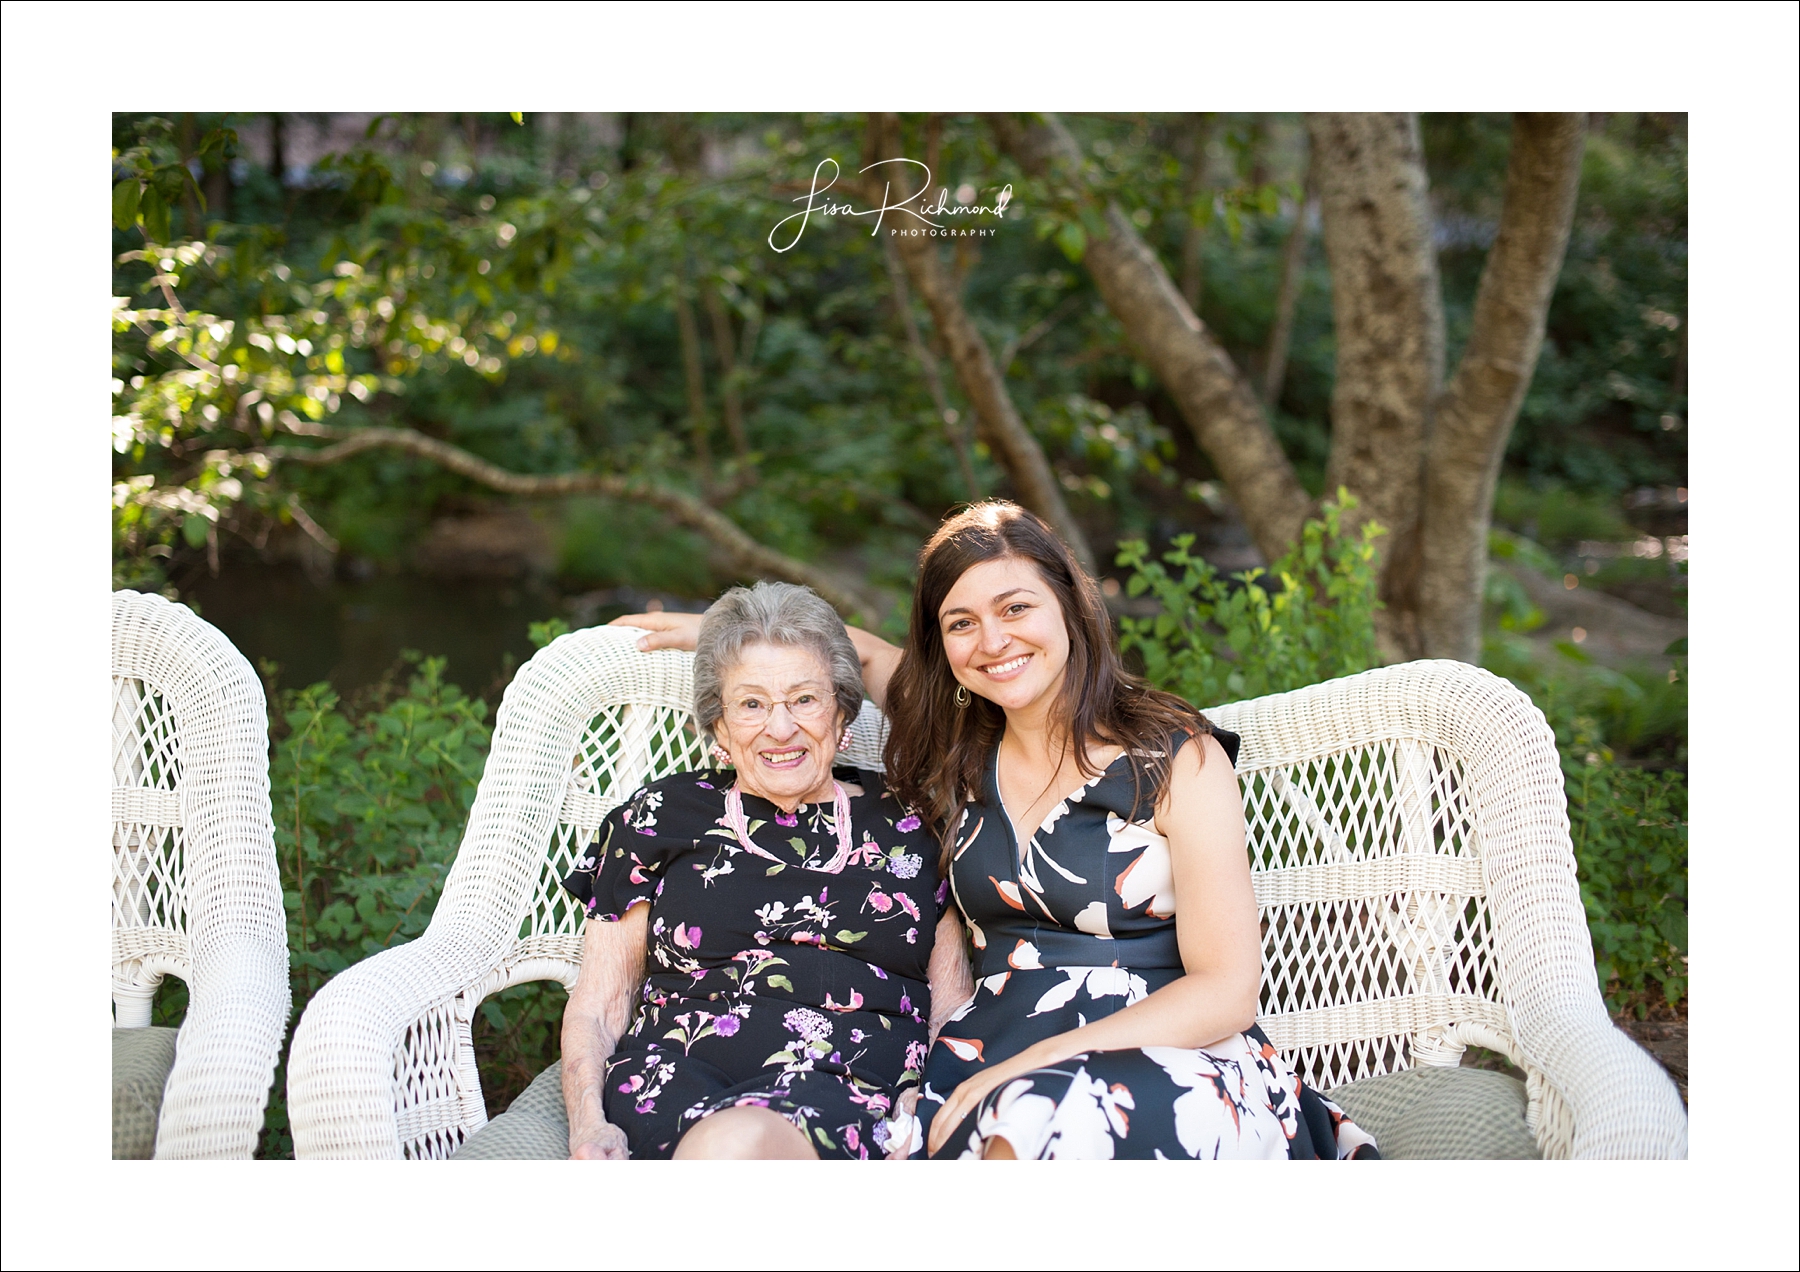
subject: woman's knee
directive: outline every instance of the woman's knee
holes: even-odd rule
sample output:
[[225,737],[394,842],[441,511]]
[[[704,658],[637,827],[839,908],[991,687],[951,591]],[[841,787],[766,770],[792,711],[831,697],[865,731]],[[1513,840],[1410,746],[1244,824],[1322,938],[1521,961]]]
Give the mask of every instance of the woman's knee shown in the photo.
[[723,1109],[703,1119],[682,1136],[674,1153],[675,1159],[720,1160],[816,1159],[817,1155],[801,1131],[780,1115],[760,1106]]

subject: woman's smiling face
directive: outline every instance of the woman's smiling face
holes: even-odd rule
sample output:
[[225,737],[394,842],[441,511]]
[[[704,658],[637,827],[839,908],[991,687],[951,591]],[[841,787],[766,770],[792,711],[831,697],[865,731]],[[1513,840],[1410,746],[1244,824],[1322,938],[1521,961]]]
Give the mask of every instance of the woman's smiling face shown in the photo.
[[1070,642],[1061,606],[1036,566],[1027,560],[1009,557],[984,562],[965,571],[946,596],[938,612],[939,629],[951,672],[961,685],[1012,713],[1048,706],[1061,686],[1069,658]]
[[[759,643],[746,646],[723,678],[723,716],[715,727],[715,736],[731,757],[740,787],[789,811],[799,804],[819,802],[832,797],[832,775],[842,723],[827,666],[809,648]],[[766,720],[743,724],[741,716],[766,713]]]

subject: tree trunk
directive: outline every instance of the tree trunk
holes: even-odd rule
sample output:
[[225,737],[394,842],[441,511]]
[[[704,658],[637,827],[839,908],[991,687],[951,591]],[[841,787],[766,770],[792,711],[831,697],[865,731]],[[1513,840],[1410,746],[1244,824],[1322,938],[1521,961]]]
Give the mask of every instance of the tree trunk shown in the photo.
[[926,383],[927,389],[954,455],[966,493],[971,501],[978,501],[983,497],[958,415],[949,404],[936,359],[922,338],[913,314],[903,266],[892,238],[883,243],[892,296],[903,330]]
[[721,373],[721,391],[725,424],[737,458],[741,461],[748,456],[749,448],[734,354],[735,344],[729,316],[715,286],[707,284],[703,291],[703,302],[708,312]]
[[[1480,283],[1470,341],[1448,390],[1443,389],[1444,325],[1417,119],[1402,115],[1322,115],[1307,121],[1332,279],[1338,353],[1327,490],[1345,487],[1360,500],[1356,519],[1383,523],[1381,643],[1388,657],[1442,656],[1472,660],[1477,656],[1489,510],[1503,448],[1536,365],[1549,303],[1572,223],[1584,128],[1581,116],[1521,116],[1516,126],[1499,232]],[[1180,410],[1232,493],[1260,550],[1271,560],[1290,547],[1311,507],[1244,377],[1188,306],[1153,253],[1115,206],[1104,210],[1104,234],[1093,233],[1094,196],[1076,142],[1053,116],[1030,128],[1002,115],[993,124],[1002,146],[1033,176],[1049,176],[1090,232],[1083,260],[1107,305]]]
[[278,188],[285,186],[285,181],[287,168],[284,114],[272,112],[269,116],[270,124],[270,172]]
[[703,485],[711,486],[713,475],[698,328],[686,291],[686,278],[677,280],[673,295],[682,355],[689,424],[698,465]]
[[1389,532],[1377,544],[1384,610],[1378,612],[1378,630],[1387,654],[1417,657],[1422,648],[1416,616],[1424,449],[1433,407],[1443,385],[1444,323],[1422,146],[1414,114],[1319,114],[1308,118],[1313,173],[1318,186],[1325,244],[1331,272],[1337,354],[1331,413],[1332,441],[1326,474],[1326,491],[1347,488],[1360,502],[1347,524],[1376,520]]
[[1515,117],[1499,230],[1484,267],[1472,317],[1470,337],[1451,382],[1438,405],[1426,457],[1419,607],[1423,653],[1474,662],[1479,653],[1481,610],[1487,559],[1487,537],[1494,489],[1505,446],[1530,383],[1541,348],[1549,306],[1564,258],[1573,221],[1587,122],[1582,114],[1521,114]]
[[1309,164],[1302,194],[1295,211],[1294,223],[1284,247],[1276,303],[1276,309],[1265,352],[1262,395],[1265,406],[1271,413],[1277,408],[1284,384],[1298,300],[1302,288],[1308,233],[1307,221],[1312,207],[1313,183]]
[[[1105,234],[1088,238],[1083,261],[1106,304],[1183,414],[1195,438],[1231,490],[1255,542],[1265,557],[1273,561],[1296,539],[1312,504],[1276,439],[1254,389],[1182,297],[1156,255],[1117,207],[1105,208]],[[1077,144],[1054,116],[1046,116],[1044,124],[1025,129],[1000,116],[995,125],[1003,146],[1034,176],[1056,171],[1090,208],[1097,202],[1082,173],[1083,157]]]
[[[965,396],[974,408],[986,441],[1007,472],[1022,503],[1044,518],[1059,534],[1084,567],[1094,573],[1097,564],[1085,535],[1069,511],[1056,477],[1041,446],[1017,412],[985,342],[970,319],[943,266],[931,237],[900,234],[891,236],[912,283],[928,307]],[[893,141],[873,147],[877,153],[898,153],[898,119],[893,116],[874,116],[871,125]]]
[[1190,152],[1183,184],[1183,211],[1186,218],[1182,246],[1180,291],[1192,311],[1198,315],[1201,303],[1204,274],[1202,253],[1204,230],[1194,217],[1193,204],[1204,188],[1204,180],[1208,159],[1207,149],[1213,130],[1213,116],[1205,114],[1196,116],[1188,135]]

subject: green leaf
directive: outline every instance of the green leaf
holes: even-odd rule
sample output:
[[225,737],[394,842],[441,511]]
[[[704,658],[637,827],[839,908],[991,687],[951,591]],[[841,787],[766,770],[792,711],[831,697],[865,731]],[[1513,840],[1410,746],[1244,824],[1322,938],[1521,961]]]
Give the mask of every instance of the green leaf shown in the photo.
[[853,944],[867,937],[868,932],[851,932],[847,930],[839,930],[835,935],[834,939],[844,944]]
[[1594,661],[1587,652],[1571,641],[1564,640],[1555,642],[1554,647],[1562,655],[1576,662],[1584,664],[1590,664]]
[[140,202],[140,211],[146,233],[152,241],[159,244],[166,243],[170,236],[170,209],[161,192],[152,183],[143,190]]
[[1670,643],[1662,652],[1667,656],[1676,656],[1680,657],[1688,655],[1688,638],[1684,636]]
[[204,517],[197,514],[189,514],[184,519],[182,526],[183,537],[191,548],[201,548],[207,541],[211,523]]
[[514,123],[522,126],[523,122],[523,113],[514,111],[516,112],[509,112],[510,117]]
[[113,194],[113,220],[116,228],[122,231],[128,231],[136,225],[142,187],[140,181],[134,176],[116,183]]
[[483,1003],[481,1009],[483,1016],[495,1030],[503,1032],[508,1028],[508,1022],[504,1010],[492,999]]
[[765,876],[773,876],[782,872],[788,867],[782,863],[778,863],[766,869]]
[[791,981],[784,975],[776,974],[765,977],[765,983],[772,988],[782,989],[792,993],[795,989]]
[[1077,221],[1063,222],[1056,232],[1055,240],[1059,248],[1072,263],[1079,264],[1084,257],[1087,240],[1087,233]]

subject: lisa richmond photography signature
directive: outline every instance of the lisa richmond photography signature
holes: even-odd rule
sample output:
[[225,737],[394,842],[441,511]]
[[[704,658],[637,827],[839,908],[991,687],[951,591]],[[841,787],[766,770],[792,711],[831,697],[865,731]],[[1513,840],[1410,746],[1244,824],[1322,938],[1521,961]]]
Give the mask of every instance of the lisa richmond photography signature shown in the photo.
[[[879,233],[888,212],[910,217],[919,224],[904,223],[889,228],[889,234],[986,235],[995,232],[990,228],[966,228],[947,224],[945,218],[958,217],[1002,219],[1013,195],[1010,183],[1000,190],[991,204],[952,202],[948,187],[939,189],[934,198],[930,194],[933,179],[930,168],[922,162],[903,157],[874,162],[859,171],[859,176],[890,165],[910,165],[923,171],[923,178],[917,191],[895,201],[892,179],[884,182],[881,206],[859,210],[851,204],[826,197],[839,178],[840,169],[836,159],[825,158],[816,165],[809,191],[792,201],[804,203],[801,210],[780,220],[767,236],[771,249],[782,254],[798,244],[812,216],[875,217],[871,237]],[[785,246],[777,244],[776,239],[784,227],[795,221],[799,222]],[[832,176],[820,185],[827,164]]]

